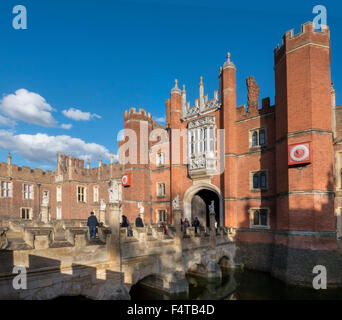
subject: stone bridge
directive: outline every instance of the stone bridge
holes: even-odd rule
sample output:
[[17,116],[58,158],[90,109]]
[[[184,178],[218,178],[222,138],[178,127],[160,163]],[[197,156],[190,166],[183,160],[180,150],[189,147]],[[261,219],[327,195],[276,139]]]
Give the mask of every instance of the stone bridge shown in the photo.
[[[86,221],[62,220],[45,223],[34,221],[12,221],[0,228],[1,241],[0,260],[0,299],[52,299],[60,296],[73,295],[81,295],[91,299],[130,299],[129,292],[132,286],[140,281],[147,285],[172,294],[187,293],[189,286],[185,275],[187,274],[216,279],[221,277],[221,268],[230,268],[235,267],[234,259],[236,250],[233,232],[225,228],[202,228],[196,235],[193,227],[187,228],[186,233],[182,232],[180,225],[168,226],[168,233],[164,234],[163,229],[155,225],[138,228],[133,228],[133,235],[128,237],[127,228],[119,228],[120,206],[116,204],[110,204],[110,217],[108,225],[99,227],[99,239],[90,240]],[[27,283],[23,280],[25,276],[22,270],[26,270]],[[15,289],[13,283],[19,283],[20,288]],[[18,271],[13,267],[26,267]]]

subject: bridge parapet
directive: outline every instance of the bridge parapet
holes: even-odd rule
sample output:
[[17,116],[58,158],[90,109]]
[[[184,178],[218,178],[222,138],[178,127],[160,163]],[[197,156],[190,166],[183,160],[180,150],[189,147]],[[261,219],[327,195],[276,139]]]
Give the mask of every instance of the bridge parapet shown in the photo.
[[[27,266],[32,289],[27,296],[24,291],[20,298],[34,298],[40,288],[51,282],[50,276],[54,278],[54,290],[48,284],[45,289],[48,296],[52,292],[69,292],[70,288],[69,282],[74,283],[79,279],[78,273],[88,277],[87,268],[97,273],[83,282],[94,284],[99,276],[98,270],[105,274],[106,282],[101,283],[104,285],[114,276],[112,285],[129,288],[136,283],[151,275],[161,279],[163,289],[172,292],[181,292],[186,291],[187,285],[185,274],[191,271],[207,277],[212,271],[212,264],[217,264],[230,266],[234,264],[234,230],[219,227],[215,232],[216,248],[211,245],[210,228],[200,228],[197,234],[194,227],[188,227],[185,233],[180,231],[180,227],[168,226],[166,235],[164,229],[156,225],[139,228],[133,227],[129,235],[127,228],[119,228],[119,220],[115,220],[110,227],[99,226],[98,231],[99,239],[89,240],[89,231],[85,221],[53,221],[45,224],[40,222],[34,221],[27,222],[13,221],[6,227],[0,227],[1,244],[0,251],[0,297],[6,297],[6,290],[11,273],[9,264]],[[80,289],[74,288],[72,292],[79,295],[88,290],[82,283]],[[63,273],[72,270],[73,276],[68,278]],[[119,249],[113,255],[113,242]],[[89,296],[97,298],[99,294],[94,291]],[[46,270],[45,264],[54,264]],[[60,282],[63,287],[59,290]],[[114,212],[116,219],[118,212]],[[214,251],[216,259],[213,258]]]

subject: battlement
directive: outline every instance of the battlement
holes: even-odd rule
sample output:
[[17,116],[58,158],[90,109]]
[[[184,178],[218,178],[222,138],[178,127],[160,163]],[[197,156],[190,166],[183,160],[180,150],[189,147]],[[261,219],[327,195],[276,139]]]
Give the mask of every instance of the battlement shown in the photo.
[[152,115],[151,113],[147,113],[145,109],[139,108],[139,110],[137,113],[136,108],[133,107],[128,110],[130,111],[125,110],[124,115],[124,121],[131,120],[131,119],[140,120],[152,121]]
[[315,30],[313,23],[310,21],[301,25],[301,32],[294,34],[294,29],[287,31],[284,35],[282,39],[282,45],[279,47],[279,43],[274,50],[275,65],[283,55],[285,53],[307,44],[318,45],[329,48],[330,46],[330,31],[328,26],[326,26],[320,30]]
[[255,107],[251,108],[246,108],[246,104],[237,107],[236,110],[236,121],[244,120],[247,119],[263,115],[274,112],[274,106],[271,106],[269,97],[267,97],[262,99],[261,109]]

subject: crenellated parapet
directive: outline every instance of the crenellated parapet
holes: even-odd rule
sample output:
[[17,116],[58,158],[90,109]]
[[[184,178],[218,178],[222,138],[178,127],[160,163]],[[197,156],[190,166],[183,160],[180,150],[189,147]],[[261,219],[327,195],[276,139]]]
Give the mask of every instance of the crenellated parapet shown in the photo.
[[136,120],[153,122],[151,113],[147,113],[145,109],[140,108],[139,111],[136,111],[136,108],[131,108],[127,111],[128,110],[125,110],[124,115],[124,121],[126,122],[132,120]]
[[262,99],[262,105],[260,109],[255,108],[247,109],[245,105],[238,106],[236,109],[236,121],[239,121],[256,117],[272,113],[276,112],[275,111],[275,105],[271,106],[270,103],[270,99],[271,98],[267,97]]
[[304,45],[310,45],[323,46],[330,49],[330,31],[328,26],[323,26],[321,30],[315,30],[314,27],[313,22],[308,22],[301,25],[301,32],[294,34],[294,28],[286,32],[282,39],[282,46],[277,45],[277,46],[274,50],[274,64],[277,65],[284,55],[290,53],[298,48],[302,47]]
[[270,113],[274,112],[274,105],[273,108],[270,104],[270,98],[268,97],[262,99],[261,108],[259,106],[259,95],[260,89],[254,77],[255,76],[250,76],[246,79],[247,91],[247,107],[245,104],[237,107],[236,110],[236,121],[239,121],[256,117]]
[[31,181],[39,183],[51,183],[54,173],[54,172],[49,170],[45,171],[38,168],[33,169],[27,166],[19,166],[2,162],[0,164],[0,176],[6,178]]

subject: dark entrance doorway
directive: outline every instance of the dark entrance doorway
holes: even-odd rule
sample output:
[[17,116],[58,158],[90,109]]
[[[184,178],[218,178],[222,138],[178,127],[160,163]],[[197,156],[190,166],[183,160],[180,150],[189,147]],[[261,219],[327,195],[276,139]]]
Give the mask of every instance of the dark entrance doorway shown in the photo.
[[206,226],[209,227],[209,211],[208,207],[213,199],[215,203],[215,209],[217,225],[218,227],[220,224],[219,199],[218,195],[214,192],[206,189],[202,189],[197,193],[193,196],[191,203],[191,220],[192,222],[196,216],[199,220],[202,226]]

